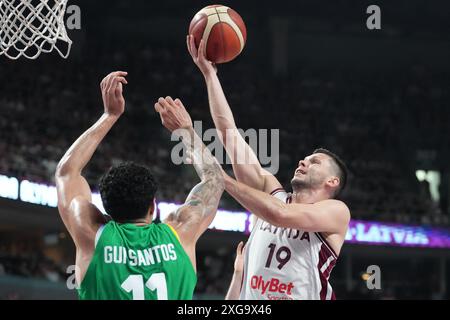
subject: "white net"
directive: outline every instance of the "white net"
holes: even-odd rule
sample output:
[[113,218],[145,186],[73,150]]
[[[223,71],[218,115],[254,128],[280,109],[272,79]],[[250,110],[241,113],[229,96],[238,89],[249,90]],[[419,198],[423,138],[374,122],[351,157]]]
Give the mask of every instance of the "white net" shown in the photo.
[[69,38],[67,34],[64,22],[64,16],[66,9],[67,0],[0,0],[0,56],[4,55],[12,59],[17,59],[22,56],[31,59],[36,59],[42,52],[46,53],[56,50],[63,58],[67,58],[70,52],[72,42]]

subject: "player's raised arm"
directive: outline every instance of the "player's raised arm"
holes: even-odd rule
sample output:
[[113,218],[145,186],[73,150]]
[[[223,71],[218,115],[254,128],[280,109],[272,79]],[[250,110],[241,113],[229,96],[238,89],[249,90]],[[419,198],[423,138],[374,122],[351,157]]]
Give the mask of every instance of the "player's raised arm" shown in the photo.
[[174,132],[179,135],[186,148],[193,165],[201,180],[201,182],[192,189],[185,202],[176,212],[170,215],[165,222],[174,227],[177,231],[186,250],[195,266],[195,245],[198,239],[207,228],[214,218],[216,213],[220,198],[224,189],[222,170],[216,159],[195,132],[192,125],[192,120],[179,99],[173,100],[169,96],[166,99],[160,98],[155,105],[156,111],[160,114],[163,125],[172,132]]
[[203,74],[207,86],[210,109],[212,117],[221,140],[232,162],[234,174],[238,180],[261,191],[270,192],[282,186],[275,177],[270,173],[263,169],[257,157],[252,149],[245,141],[238,131],[235,122],[231,109],[227,101],[219,80],[216,73],[216,66],[206,59],[205,52],[205,45],[203,39],[200,43],[198,50],[195,45],[193,36],[189,35],[187,38],[187,43],[188,49],[195,63]]
[[105,77],[101,83],[101,88],[104,107],[104,112],[98,121],[80,136],[67,151],[58,164],[55,175],[58,198],[58,207],[60,215],[64,223],[72,237],[78,249],[94,249],[94,243],[96,231],[105,219],[101,213],[91,202],[91,190],[86,180],[82,175],[82,171],[91,158],[100,143],[124,111],[125,102],[122,93],[123,85],[127,83],[125,77],[127,72],[114,72]]
[[297,229],[314,232],[327,232],[344,236],[350,219],[350,213],[348,207],[341,201],[333,199],[325,199],[312,204],[304,203],[292,203],[288,204],[278,199],[235,180],[224,173],[226,191],[245,208],[260,218],[277,227]]

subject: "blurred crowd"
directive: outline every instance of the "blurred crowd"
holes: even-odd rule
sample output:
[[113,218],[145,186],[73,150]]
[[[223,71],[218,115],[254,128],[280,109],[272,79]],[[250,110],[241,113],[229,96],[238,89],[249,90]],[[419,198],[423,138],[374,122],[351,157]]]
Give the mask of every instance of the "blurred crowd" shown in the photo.
[[7,244],[0,242],[0,276],[9,275],[31,278],[38,278],[47,280],[53,282],[65,281],[67,275],[64,268],[56,263],[50,258],[45,255],[42,250],[34,246],[26,245],[22,242],[15,242]]
[[[350,207],[353,218],[439,225],[448,225],[448,217],[431,197],[427,182],[419,183],[415,176],[415,160],[417,149],[424,145],[439,148],[440,134],[448,121],[443,110],[450,99],[449,93],[450,78],[431,74],[419,66],[401,73],[359,74],[302,69],[280,78],[262,74],[253,65],[237,63],[219,67],[219,73],[238,126],[244,129],[279,129],[279,180],[288,188],[297,163],[317,147],[328,148],[342,157],[350,169],[349,186],[343,197]],[[0,80],[2,84],[0,99],[0,173],[41,182],[52,182],[57,163],[73,141],[101,115],[102,107],[99,83],[104,75],[115,69],[124,69],[129,72],[129,84],[125,89],[127,105],[125,114],[101,145],[84,173],[94,190],[101,174],[110,166],[125,160],[130,160],[145,164],[152,168],[160,183],[158,199],[182,202],[197,179],[194,170],[186,165],[174,165],[171,160],[172,147],[177,143],[162,126],[152,106],[159,96],[171,95],[182,99],[190,112],[193,119],[202,121],[203,131],[213,126],[208,110],[206,89],[199,73],[183,48],[155,48],[130,44],[129,48],[116,48],[105,44],[91,51],[96,55],[84,54],[82,60],[61,61],[42,56],[38,63],[23,61],[13,63],[1,61]],[[238,205],[225,195],[220,206],[237,209]]]

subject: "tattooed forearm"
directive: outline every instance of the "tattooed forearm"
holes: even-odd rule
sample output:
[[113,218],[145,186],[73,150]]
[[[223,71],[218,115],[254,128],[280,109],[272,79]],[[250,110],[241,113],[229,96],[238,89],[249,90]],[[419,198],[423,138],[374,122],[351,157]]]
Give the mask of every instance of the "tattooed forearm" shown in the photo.
[[187,149],[188,154],[198,174],[202,181],[193,188],[187,198],[186,203],[192,206],[202,206],[202,214],[206,215],[214,213],[224,189],[224,183],[221,168],[217,161],[192,128],[184,130],[180,134],[181,138]]
[[204,144],[200,138],[195,132],[193,128],[189,128],[183,129],[177,132],[186,148],[187,154],[191,159],[193,165],[198,174],[201,179],[212,176],[221,176],[221,170],[220,166],[215,158]]
[[191,191],[186,200],[186,204],[192,207],[198,207],[197,213],[198,212],[203,216],[214,214],[217,209],[218,204],[223,191],[223,187],[220,182],[210,179],[201,182],[194,187]]

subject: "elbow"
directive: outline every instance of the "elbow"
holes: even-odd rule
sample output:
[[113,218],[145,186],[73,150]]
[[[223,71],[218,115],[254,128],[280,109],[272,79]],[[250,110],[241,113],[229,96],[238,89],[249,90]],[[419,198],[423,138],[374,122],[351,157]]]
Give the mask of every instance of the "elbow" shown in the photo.
[[55,175],[55,179],[61,178],[68,175],[73,171],[70,165],[66,160],[64,157],[58,164],[56,168]]
[[57,179],[65,175],[67,170],[65,165],[61,160],[56,167],[55,175],[55,179]]
[[220,130],[232,129],[236,127],[232,114],[221,112],[214,112],[213,115]]
[[227,137],[232,138],[240,132],[234,130],[238,128],[236,128],[236,124],[231,120],[225,117],[218,116],[217,124],[217,128],[220,134],[219,138],[224,142],[228,141],[227,140]]
[[224,132],[222,133],[226,134],[227,132],[227,130],[232,130],[237,129],[236,125],[233,119],[225,118],[225,116],[222,120],[221,127]]

